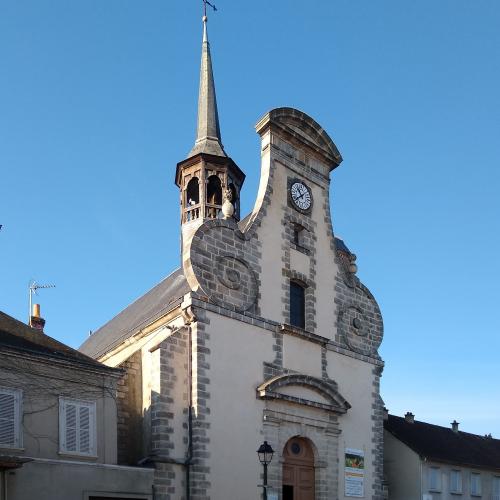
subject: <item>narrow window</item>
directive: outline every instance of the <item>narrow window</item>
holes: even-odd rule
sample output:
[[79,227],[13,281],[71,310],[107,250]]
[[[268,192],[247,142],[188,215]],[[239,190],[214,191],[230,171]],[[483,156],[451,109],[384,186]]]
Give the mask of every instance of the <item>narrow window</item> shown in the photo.
[[480,473],[476,473],[473,472],[470,479],[471,483],[471,495],[476,496],[481,496],[481,477]]
[[21,431],[21,403],[22,399],[20,390],[3,388],[0,388],[0,448],[19,448],[22,446]]
[[301,328],[305,328],[305,291],[304,287],[297,283],[291,280],[290,285],[290,324]]
[[430,467],[429,470],[429,490],[434,491],[440,491],[441,489],[441,473],[439,468],[437,467]]
[[64,453],[92,456],[96,456],[96,423],[95,402],[90,402],[78,401],[62,398],[60,400],[60,417],[59,421],[60,433],[60,451]]
[[295,224],[293,228],[293,243],[297,246],[299,247],[302,246],[301,243],[301,235],[303,228],[300,226]]
[[450,492],[453,493],[462,493],[462,476],[461,471],[457,470],[451,470],[450,475]]

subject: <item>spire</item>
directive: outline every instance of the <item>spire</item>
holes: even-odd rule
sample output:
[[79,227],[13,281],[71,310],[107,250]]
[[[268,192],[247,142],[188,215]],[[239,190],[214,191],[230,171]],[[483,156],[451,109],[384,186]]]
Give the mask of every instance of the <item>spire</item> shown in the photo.
[[199,153],[204,153],[226,157],[221,139],[217,106],[210,50],[207,34],[207,15],[203,16],[203,36],[199,91],[198,110],[197,136],[194,146],[190,152],[189,157],[193,156]]

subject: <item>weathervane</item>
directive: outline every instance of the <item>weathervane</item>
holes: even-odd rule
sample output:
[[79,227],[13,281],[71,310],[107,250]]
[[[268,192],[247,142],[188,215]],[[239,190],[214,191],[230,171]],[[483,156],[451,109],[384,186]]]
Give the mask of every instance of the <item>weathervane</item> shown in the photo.
[[211,7],[214,11],[217,11],[217,9],[215,5],[211,3],[207,0],[203,0],[203,7],[204,15],[204,19],[206,19],[207,15],[207,5]]

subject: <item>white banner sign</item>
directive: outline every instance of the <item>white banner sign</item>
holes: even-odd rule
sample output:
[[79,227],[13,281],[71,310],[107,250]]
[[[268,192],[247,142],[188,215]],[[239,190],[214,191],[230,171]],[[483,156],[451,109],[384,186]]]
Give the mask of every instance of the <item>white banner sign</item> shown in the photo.
[[345,451],[345,472],[344,476],[345,488],[345,497],[357,497],[359,498],[364,497],[364,451],[356,449],[346,448]]

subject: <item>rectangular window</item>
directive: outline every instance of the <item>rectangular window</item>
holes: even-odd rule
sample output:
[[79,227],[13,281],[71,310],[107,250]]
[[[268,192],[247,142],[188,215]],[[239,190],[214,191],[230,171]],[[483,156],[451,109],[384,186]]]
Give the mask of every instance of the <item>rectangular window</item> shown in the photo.
[[22,396],[21,391],[16,389],[0,388],[0,448],[22,448],[21,422],[22,410],[21,412]]
[[500,500],[500,477],[495,475],[492,479],[492,500]]
[[92,456],[96,456],[96,419],[95,402],[89,402],[60,398],[59,411],[60,447],[60,452],[70,454]]
[[440,491],[441,489],[441,472],[439,467],[430,467],[429,470],[429,490],[432,491]]
[[301,246],[300,243],[301,229],[296,225],[295,224],[293,235],[293,243],[297,246]]
[[460,470],[451,470],[450,473],[450,492],[453,493],[462,493],[462,474]]
[[480,473],[471,473],[470,480],[471,488],[471,495],[476,496],[481,496],[481,477]]
[[297,327],[301,328],[305,328],[305,289],[301,285],[297,283],[292,281],[290,284],[290,324]]

